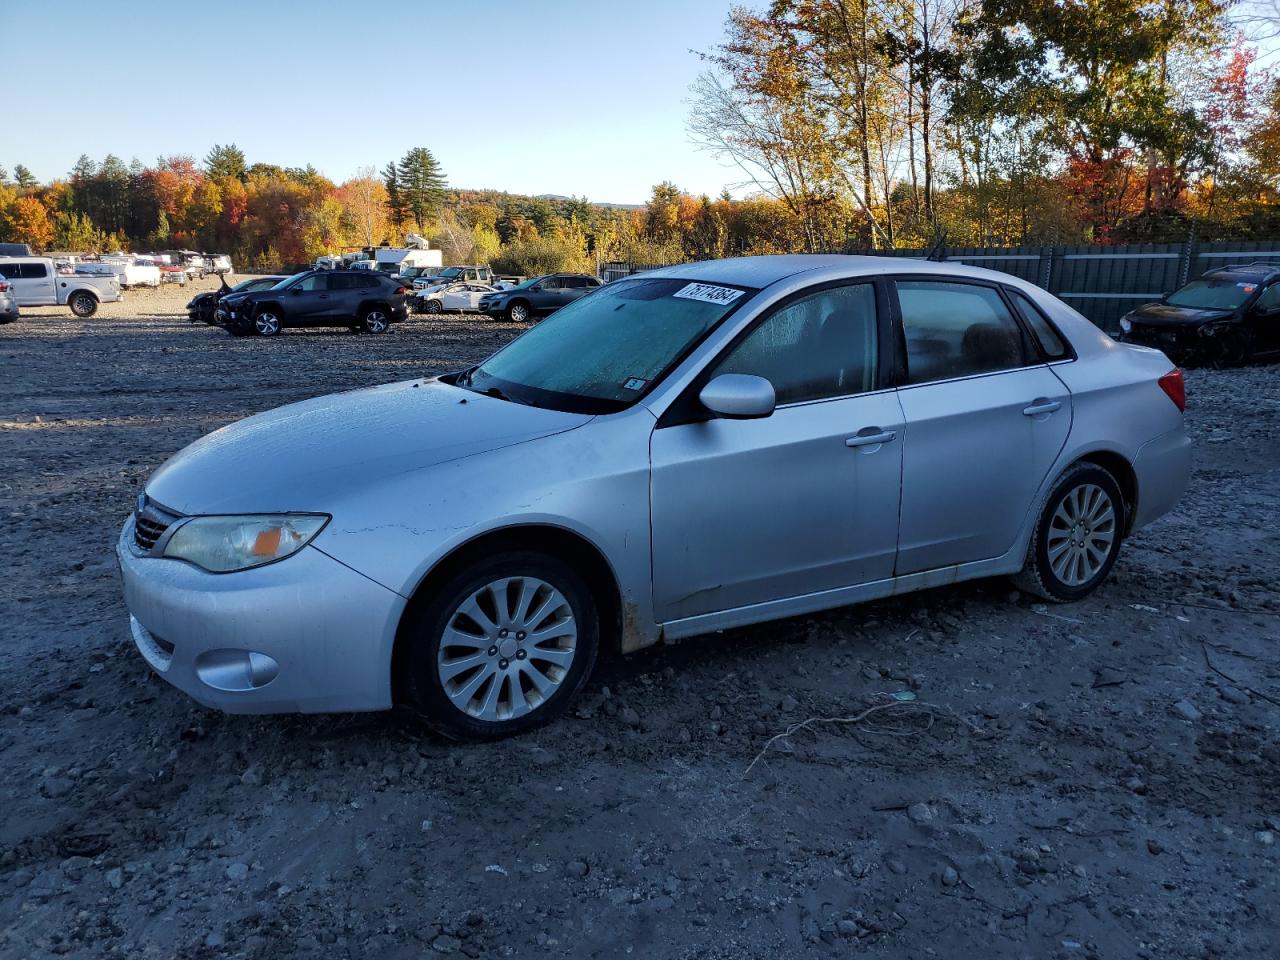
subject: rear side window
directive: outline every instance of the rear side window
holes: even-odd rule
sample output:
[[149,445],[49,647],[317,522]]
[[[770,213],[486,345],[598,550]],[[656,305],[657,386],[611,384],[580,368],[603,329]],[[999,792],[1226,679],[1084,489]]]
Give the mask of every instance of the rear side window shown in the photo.
[[40,262],[17,264],[18,270],[17,277],[23,279],[41,279],[48,276],[47,264]]
[[979,285],[945,281],[898,281],[896,284],[906,342],[909,384],[918,384],[1019,368],[1028,364],[1021,330],[996,289]]
[[1049,360],[1057,360],[1066,358],[1071,354],[1064,341],[1040,309],[1024,294],[1016,290],[1007,289],[1018,309],[1026,321],[1041,349]]
[[717,367],[714,374],[735,373],[764,377],[773,384],[778,404],[795,403],[857,394],[874,389],[877,366],[877,316],[873,284],[861,283],[817,292],[789,304],[762,321]]

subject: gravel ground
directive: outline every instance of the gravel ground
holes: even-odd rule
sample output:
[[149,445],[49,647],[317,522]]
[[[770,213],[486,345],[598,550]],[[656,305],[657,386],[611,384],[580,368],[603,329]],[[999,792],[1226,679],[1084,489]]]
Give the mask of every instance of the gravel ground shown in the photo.
[[[690,641],[602,664],[573,715],[529,737],[480,747],[441,743],[396,714],[258,718],[211,714],[154,678],[131,646],[111,546],[147,474],[188,441],[241,416],[311,395],[453,369],[482,357],[517,331],[512,326],[465,318],[415,319],[383,337],[292,331],[273,342],[232,338],[180,316],[191,288],[135,293],[84,322],[59,309],[35,310],[0,331],[1,552],[10,560],[0,588],[0,957],[335,957],[798,957],[1273,957],[1280,934],[1280,602],[1275,579],[1280,560],[1280,366],[1190,373],[1188,418],[1197,443],[1194,483],[1180,509],[1130,540],[1110,581],[1085,603],[1047,608],[1000,582],[981,582]],[[861,718],[812,724],[777,741],[770,738],[809,718]]]

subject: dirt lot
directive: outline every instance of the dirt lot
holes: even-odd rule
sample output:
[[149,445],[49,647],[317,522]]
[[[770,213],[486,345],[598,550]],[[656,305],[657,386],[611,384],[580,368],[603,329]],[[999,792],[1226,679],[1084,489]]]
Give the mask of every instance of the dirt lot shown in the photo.
[[[146,475],[185,443],[236,418],[309,395],[458,368],[506,341],[516,328],[472,319],[415,320],[382,337],[290,332],[273,342],[231,338],[179,315],[192,287],[131,295],[87,322],[50,308],[0,330],[0,551],[7,559],[0,597],[0,957],[246,957],[763,957],[1273,957],[1280,937],[1280,533],[1280,366],[1189,374],[1189,419],[1198,445],[1194,486],[1179,510],[1131,539],[1109,584],[1084,604],[1046,608],[999,582],[978,583],[687,642],[603,665],[574,715],[524,739],[480,747],[441,743],[394,715],[237,719],[207,712],[152,676],[130,644],[111,545]],[[848,718],[890,704],[856,723],[813,725],[765,749],[772,736],[807,718]]]

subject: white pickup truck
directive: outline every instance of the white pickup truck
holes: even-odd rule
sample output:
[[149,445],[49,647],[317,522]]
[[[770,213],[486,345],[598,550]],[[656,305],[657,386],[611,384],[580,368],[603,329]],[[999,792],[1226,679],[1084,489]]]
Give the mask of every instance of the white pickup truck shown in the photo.
[[85,318],[95,314],[100,302],[115,302],[121,299],[120,283],[116,276],[95,276],[73,273],[59,274],[51,258],[31,257],[0,257],[0,275],[8,281],[20,307],[67,305],[75,316]]

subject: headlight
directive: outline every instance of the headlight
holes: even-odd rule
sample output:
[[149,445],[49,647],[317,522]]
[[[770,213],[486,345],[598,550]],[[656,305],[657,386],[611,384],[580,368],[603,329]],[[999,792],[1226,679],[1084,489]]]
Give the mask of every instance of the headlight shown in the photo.
[[170,558],[183,559],[211,572],[222,573],[252,568],[288,557],[309,543],[323,528],[330,518],[321,514],[288,514],[280,515],[214,516],[193,518],[179,526],[165,546],[163,556]]
[[1120,319],[1119,323],[1120,329],[1123,333],[1130,333],[1132,329],[1132,323],[1128,315],[1126,315]]

